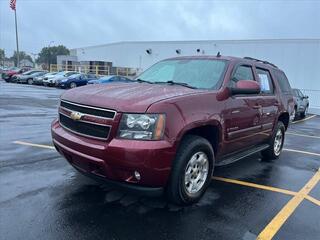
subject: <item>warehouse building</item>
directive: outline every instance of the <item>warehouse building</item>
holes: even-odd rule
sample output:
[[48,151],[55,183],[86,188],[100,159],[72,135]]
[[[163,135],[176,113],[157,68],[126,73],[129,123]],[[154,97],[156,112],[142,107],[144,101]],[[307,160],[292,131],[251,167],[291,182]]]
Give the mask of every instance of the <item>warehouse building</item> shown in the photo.
[[272,62],[286,72],[292,87],[302,89],[304,93],[310,97],[310,112],[316,113],[320,114],[320,39],[269,39],[267,40],[215,40],[193,41],[143,41],[121,42],[71,49],[70,56],[59,56],[57,60],[59,64],[81,64],[105,66],[112,68],[128,68],[131,72],[135,71],[139,72],[144,70],[154,63],[163,59],[177,56],[200,55],[215,55],[218,51],[223,55],[243,57],[248,56]]

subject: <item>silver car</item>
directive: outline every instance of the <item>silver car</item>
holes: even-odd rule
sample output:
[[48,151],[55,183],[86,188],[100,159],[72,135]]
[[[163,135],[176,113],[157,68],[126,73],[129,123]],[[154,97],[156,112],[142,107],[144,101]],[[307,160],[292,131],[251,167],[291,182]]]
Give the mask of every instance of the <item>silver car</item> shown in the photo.
[[16,82],[19,83],[26,83],[30,85],[33,84],[34,78],[42,76],[46,74],[48,72],[46,71],[38,70],[40,71],[33,71],[28,74],[22,74],[17,76]]

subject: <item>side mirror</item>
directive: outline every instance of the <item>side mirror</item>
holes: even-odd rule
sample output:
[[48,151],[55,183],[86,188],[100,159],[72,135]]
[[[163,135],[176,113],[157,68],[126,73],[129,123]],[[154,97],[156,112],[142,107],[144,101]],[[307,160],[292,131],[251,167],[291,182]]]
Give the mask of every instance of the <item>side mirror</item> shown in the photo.
[[232,88],[230,88],[231,95],[242,94],[258,94],[262,91],[261,90],[259,83],[255,81],[251,80],[240,80],[236,83],[236,87]]

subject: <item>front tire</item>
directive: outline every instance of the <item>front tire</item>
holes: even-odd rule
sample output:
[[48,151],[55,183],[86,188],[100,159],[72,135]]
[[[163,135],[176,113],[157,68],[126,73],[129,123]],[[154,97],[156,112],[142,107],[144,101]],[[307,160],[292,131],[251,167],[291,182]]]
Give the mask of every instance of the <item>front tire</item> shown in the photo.
[[210,143],[204,138],[192,135],[188,135],[182,140],[172,167],[170,180],[167,189],[167,195],[170,201],[179,205],[189,205],[198,201],[202,197],[210,183],[214,167],[214,152]]
[[267,161],[279,158],[280,155],[283,147],[285,136],[285,127],[283,123],[284,122],[279,121],[276,126],[273,134],[269,144],[270,144],[269,148],[266,149],[261,152],[263,159]]
[[28,79],[27,82],[30,86],[31,85],[33,84],[33,79]]

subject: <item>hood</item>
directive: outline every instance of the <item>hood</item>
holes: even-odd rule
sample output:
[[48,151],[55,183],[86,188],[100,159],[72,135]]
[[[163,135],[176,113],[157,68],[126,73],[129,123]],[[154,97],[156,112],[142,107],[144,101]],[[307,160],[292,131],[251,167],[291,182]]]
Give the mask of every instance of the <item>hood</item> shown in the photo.
[[81,104],[111,109],[121,112],[145,112],[152,103],[162,100],[185,95],[197,93],[199,90],[187,88],[182,86],[141,83],[111,83],[109,84],[93,84],[82,87],[69,90],[64,93],[61,97],[61,99]]
[[98,84],[99,82],[99,80],[90,80],[89,79],[88,84]]

